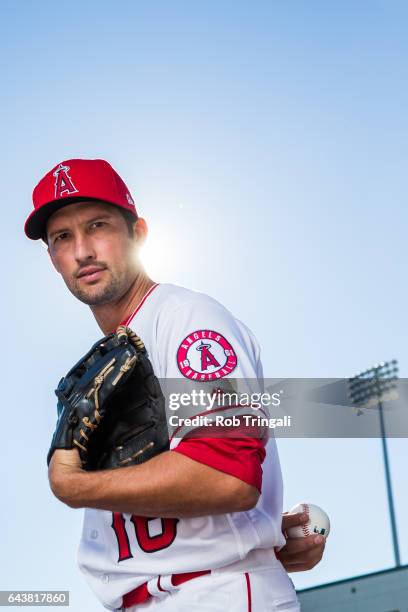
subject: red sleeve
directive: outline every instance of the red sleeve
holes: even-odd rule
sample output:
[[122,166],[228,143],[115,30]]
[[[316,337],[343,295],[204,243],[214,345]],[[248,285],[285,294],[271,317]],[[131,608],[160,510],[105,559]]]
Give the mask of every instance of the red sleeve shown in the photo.
[[183,439],[173,450],[204,464],[236,477],[247,483],[256,487],[261,493],[262,481],[262,463],[265,457],[265,441],[259,438],[244,437],[240,438],[223,438],[205,437],[195,438],[191,438]]

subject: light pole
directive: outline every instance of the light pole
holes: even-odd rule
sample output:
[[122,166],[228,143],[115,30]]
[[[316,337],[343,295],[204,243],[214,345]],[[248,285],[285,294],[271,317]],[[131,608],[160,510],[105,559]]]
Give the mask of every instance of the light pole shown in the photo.
[[383,401],[384,395],[396,387],[396,382],[398,378],[398,365],[396,359],[389,362],[382,362],[363,372],[359,373],[354,377],[349,379],[348,383],[350,399],[355,406],[360,407],[368,404],[374,400],[378,407],[379,413],[383,455],[386,483],[390,519],[395,561],[397,567],[401,566],[393,496],[389,463],[387,443],[384,418]]

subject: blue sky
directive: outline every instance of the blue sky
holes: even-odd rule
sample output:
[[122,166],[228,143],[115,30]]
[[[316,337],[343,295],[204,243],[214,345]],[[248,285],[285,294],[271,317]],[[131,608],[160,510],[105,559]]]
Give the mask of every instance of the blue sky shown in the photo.
[[[289,2],[210,0],[206,2],[73,1],[67,5],[8,0],[2,3],[0,58],[2,85],[1,107],[3,146],[0,160],[3,208],[3,297],[1,308],[5,339],[1,417],[8,438],[3,445],[0,543],[4,555],[0,589],[70,589],[73,611],[101,609],[76,569],[75,558],[81,527],[81,512],[68,509],[54,499],[48,489],[45,458],[55,421],[53,390],[60,377],[100,334],[89,310],[71,297],[51,267],[44,248],[25,239],[21,228],[31,207],[31,188],[58,161],[72,157],[105,157],[121,172],[151,230],[144,257],[147,269],[156,280],[178,283],[214,295],[253,330],[262,346],[265,375],[272,377],[344,377],[379,361],[398,358],[402,376],[408,376],[408,355],[405,329],[408,293],[405,278],[407,210],[406,201],[408,145],[406,3],[401,1]],[[325,560],[311,572],[292,576],[299,588],[391,566],[392,559],[379,440],[279,440],[287,508],[304,499],[325,507],[333,524]],[[408,564],[408,528],[401,520],[408,501],[404,471],[408,457],[406,440],[391,440],[390,449],[403,561]]]

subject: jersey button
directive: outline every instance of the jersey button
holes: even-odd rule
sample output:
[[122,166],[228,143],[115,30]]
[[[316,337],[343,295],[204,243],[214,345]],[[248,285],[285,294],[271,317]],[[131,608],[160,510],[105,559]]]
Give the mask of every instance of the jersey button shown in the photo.
[[97,539],[98,537],[98,531],[95,529],[93,529],[90,534],[90,537],[93,539]]
[[108,583],[109,581],[109,575],[107,574],[102,574],[101,579],[102,582],[104,583]]

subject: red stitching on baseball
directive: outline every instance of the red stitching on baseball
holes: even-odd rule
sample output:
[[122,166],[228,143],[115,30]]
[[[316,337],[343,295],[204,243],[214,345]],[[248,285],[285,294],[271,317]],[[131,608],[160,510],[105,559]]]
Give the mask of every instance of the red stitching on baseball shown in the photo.
[[[310,532],[308,527],[308,523],[303,525],[302,526],[302,531],[304,536],[306,537],[310,535]],[[303,504],[303,511],[307,513],[308,517],[308,522],[310,521],[310,509],[308,504]]]

